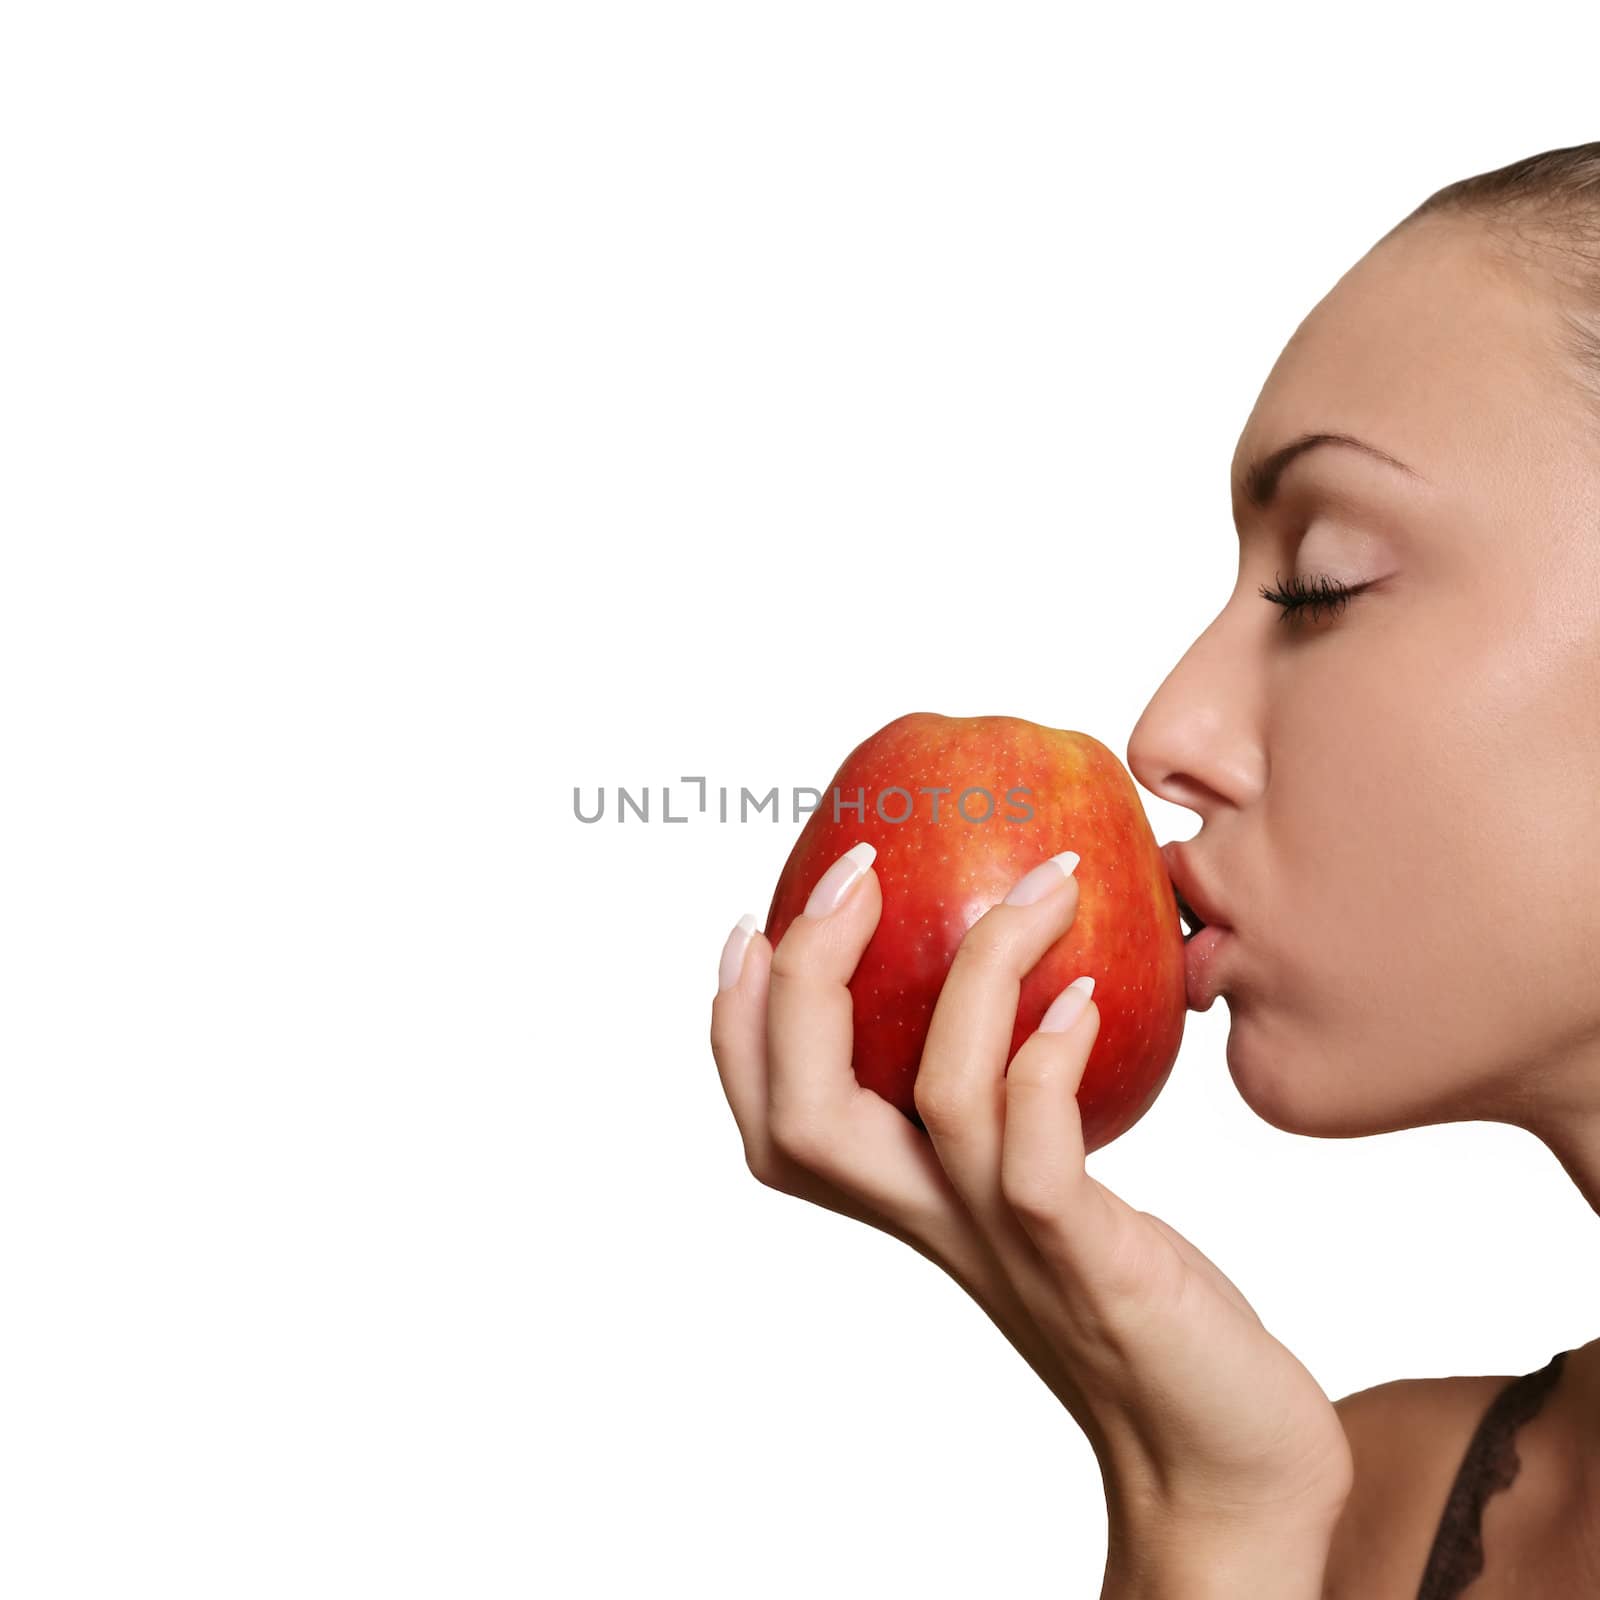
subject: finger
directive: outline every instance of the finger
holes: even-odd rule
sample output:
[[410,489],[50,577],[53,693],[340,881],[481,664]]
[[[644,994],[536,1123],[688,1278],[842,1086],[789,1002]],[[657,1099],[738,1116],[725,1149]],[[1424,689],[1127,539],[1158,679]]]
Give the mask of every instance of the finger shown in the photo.
[[1005,1118],[1005,1078],[1022,980],[1074,920],[1078,902],[1075,852],[1065,852],[1030,872],[1010,893],[1035,897],[1018,903],[1003,901],[984,914],[964,936],[935,1005],[914,1088],[915,1104],[943,1165],[967,1207],[999,1246],[1017,1230],[1000,1190],[999,1165]]
[[943,1257],[971,1254],[970,1224],[931,1146],[914,1124],[886,1099],[857,1082],[853,1066],[854,1002],[848,983],[881,917],[882,899],[870,845],[858,845],[827,870],[803,913],[794,919],[772,954],[766,1004],[767,1132],[777,1153],[868,1208],[886,1228]]
[[1020,1046],[1006,1073],[1003,1139],[999,1167],[1001,1193],[1023,1228],[1047,1259],[1087,1283],[1103,1278],[1115,1259],[1123,1227],[1107,1190],[1087,1175],[1081,1118],[1076,1096],[1100,1025],[1100,1014],[1092,999],[1093,978],[1077,978],[1050,1005],[1035,1032]]
[[804,911],[792,921],[773,953],[767,1013],[770,1127],[782,1147],[796,1154],[822,1143],[830,1126],[835,1126],[859,1087],[853,1073],[853,999],[847,985],[882,915],[880,883],[871,868],[875,847],[861,842],[832,864],[814,889]]
[[849,1203],[848,1197],[834,1194],[775,1150],[768,1126],[768,1087],[766,1021],[772,949],[764,935],[754,929],[754,916],[746,916],[733,930],[725,947],[719,973],[719,991],[713,1002],[711,1044],[722,1085],[742,1138],[747,1168],[763,1184],[842,1211],[863,1221],[876,1221],[863,1208]]
[[767,1135],[766,1009],[772,948],[756,927],[754,916],[746,914],[729,934],[719,966],[719,989],[713,1001],[710,1034],[712,1051],[724,1092],[742,1138],[747,1166],[763,1182],[770,1166]]

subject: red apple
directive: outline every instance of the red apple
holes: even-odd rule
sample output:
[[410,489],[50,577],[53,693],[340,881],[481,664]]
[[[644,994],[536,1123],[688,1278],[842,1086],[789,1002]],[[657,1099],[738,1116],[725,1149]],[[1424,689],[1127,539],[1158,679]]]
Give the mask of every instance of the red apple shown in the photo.
[[1170,878],[1130,774],[1111,751],[1091,736],[1005,716],[952,717],[914,712],[889,723],[850,752],[803,828],[777,882],[764,933],[775,947],[826,869],[859,840],[872,842],[884,909],[852,978],[855,1077],[921,1126],[912,1091],[935,1002],[964,933],[1030,869],[1064,849],[1078,852],[1079,903],[1073,923],[1024,978],[1006,1062],[1036,1027],[1051,1001],[1079,974],[1093,975],[1100,1026],[1077,1094],[1086,1151],[1101,1147],[1130,1129],[1154,1102],[1176,1059],[1186,1017],[1183,931]]

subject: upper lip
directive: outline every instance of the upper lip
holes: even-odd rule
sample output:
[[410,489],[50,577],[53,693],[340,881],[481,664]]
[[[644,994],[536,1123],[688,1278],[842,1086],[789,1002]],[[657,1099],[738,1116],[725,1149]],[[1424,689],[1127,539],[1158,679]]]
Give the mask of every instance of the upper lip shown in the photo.
[[1169,876],[1181,905],[1186,905],[1207,926],[1231,928],[1231,924],[1204,882],[1196,876],[1180,842],[1171,842],[1162,846],[1160,852],[1168,868]]

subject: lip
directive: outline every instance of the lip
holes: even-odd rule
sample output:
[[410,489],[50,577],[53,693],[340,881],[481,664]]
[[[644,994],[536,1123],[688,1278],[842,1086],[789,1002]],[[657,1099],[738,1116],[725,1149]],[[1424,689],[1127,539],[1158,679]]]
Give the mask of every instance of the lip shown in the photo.
[[1207,926],[1187,940],[1186,947],[1210,930],[1232,931],[1232,924],[1205,883],[1197,877],[1185,853],[1183,842],[1169,842],[1159,848],[1176,893]]
[[1219,957],[1231,945],[1234,935],[1232,928],[1218,925],[1209,925],[1193,935],[1185,944],[1185,975],[1186,1005],[1191,1011],[1202,1012],[1210,1009],[1220,990],[1217,962]]

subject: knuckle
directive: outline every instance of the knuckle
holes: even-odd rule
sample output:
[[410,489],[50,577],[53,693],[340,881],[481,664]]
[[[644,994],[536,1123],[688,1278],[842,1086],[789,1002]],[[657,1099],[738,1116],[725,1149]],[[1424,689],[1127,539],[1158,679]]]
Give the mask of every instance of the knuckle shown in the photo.
[[1019,959],[1019,930],[1010,924],[1010,919],[995,917],[992,909],[969,928],[958,947],[951,967],[986,974],[1016,976]]
[[1007,1168],[1003,1166],[1001,1176],[1001,1193],[1006,1203],[1018,1217],[1036,1228],[1052,1227],[1062,1214],[1062,1197],[1059,1186],[1049,1175],[1031,1171],[1018,1171],[1015,1167]]
[[807,976],[810,964],[808,944],[796,925],[792,925],[774,949],[769,971],[771,979],[779,981]]
[[1008,1102],[1014,1102],[1017,1096],[1027,1095],[1036,1100],[1049,1092],[1059,1064],[1051,1060],[1040,1050],[1035,1047],[1041,1035],[1034,1035],[1027,1039],[1007,1067],[1005,1082]]
[[750,1174],[759,1184],[770,1189],[780,1189],[778,1166],[761,1153],[746,1146],[745,1163]]
[[771,1144],[777,1152],[798,1166],[810,1168],[819,1161],[826,1142],[826,1133],[817,1116],[804,1107],[770,1115],[768,1132]]
[[926,1128],[932,1133],[940,1133],[959,1125],[963,1120],[963,1097],[948,1079],[919,1071],[913,1086],[913,1103]]
[[737,1032],[730,1017],[721,1011],[713,1014],[709,1035],[710,1047],[714,1058],[721,1063],[733,1059],[737,1049]]

